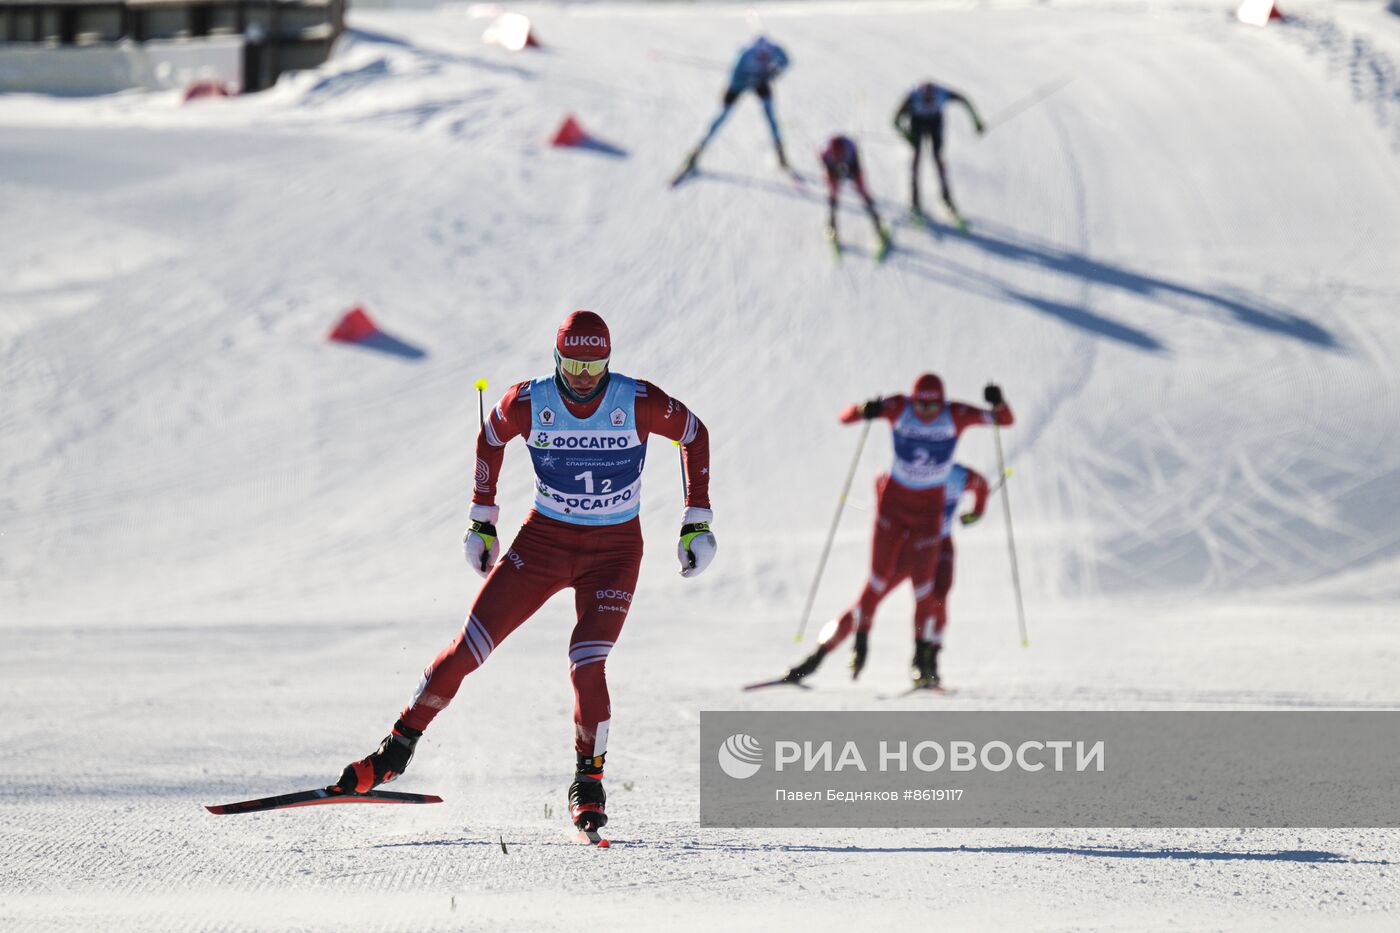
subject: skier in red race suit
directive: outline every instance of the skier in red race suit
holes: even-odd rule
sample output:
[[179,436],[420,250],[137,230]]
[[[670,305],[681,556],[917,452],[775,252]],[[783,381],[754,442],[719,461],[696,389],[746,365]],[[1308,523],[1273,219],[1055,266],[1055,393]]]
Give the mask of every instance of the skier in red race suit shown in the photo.
[[848,136],[838,135],[830,138],[825,148],[819,153],[825,172],[827,182],[829,215],[825,235],[839,253],[840,247],[837,226],[837,202],[839,190],[843,181],[850,181],[860,197],[873,224],[880,244],[878,258],[883,258],[890,246],[890,233],[883,225],[865,184],[856,144]]
[[[982,474],[956,463],[944,488],[944,507],[942,517],[942,535],[936,547],[933,583],[924,583],[925,590],[915,589],[916,602],[928,598],[928,614],[915,613],[915,643],[926,642],[930,645],[928,663],[921,666],[916,659],[912,675],[917,687],[939,687],[938,659],[947,622],[947,602],[954,578],[955,554],[952,532],[960,499],[965,492],[974,495],[973,509],[960,517],[963,525],[972,525],[983,517],[991,489]],[[837,619],[831,620],[821,631],[818,651],[812,656],[818,663],[856,629],[861,604],[859,600]],[[897,565],[887,588],[875,598],[875,606],[906,580],[914,579],[917,549],[907,546],[900,549]],[[874,621],[873,608],[871,614],[862,618],[863,630],[868,632]],[[809,671],[794,678],[799,681]]]
[[[990,383],[983,392],[990,410],[958,402],[945,403],[943,381],[933,373],[919,375],[911,394],[877,398],[860,405],[849,405],[839,416],[843,423],[880,419],[891,422],[894,451],[893,470],[876,478],[877,503],[870,576],[851,614],[855,635],[851,666],[853,678],[859,676],[867,660],[869,628],[877,605],[896,581],[901,554],[909,552],[910,574],[916,593],[914,621],[915,643],[913,673],[916,686],[930,686],[935,678],[933,636],[936,626],[935,583],[942,536],[946,485],[953,471],[956,445],[961,433],[970,426],[984,424],[1013,425],[1014,417],[998,386]],[[789,670],[785,680],[795,684],[815,671],[840,638],[824,643],[803,662]]]
[[[681,443],[688,484],[678,550],[682,577],[699,575],[717,553],[710,527],[708,430],[687,407],[652,384],[610,371],[611,334],[600,316],[590,311],[576,311],[567,317],[556,334],[554,373],[512,386],[494,408],[478,434],[473,503],[464,544],[469,565],[486,578],[461,631],[428,667],[410,703],[375,753],[346,767],[338,782],[342,789],[361,793],[404,772],[420,735],[455,696],[463,678],[479,667],[507,636],[561,589],[573,588],[578,619],[569,642],[569,672],[575,695],[576,776],[569,790],[570,813],[580,831],[597,831],[607,820],[602,782],[611,716],[604,666],[631,607],[643,551],[639,512],[641,476],[648,436],[654,433]],[[534,508],[507,550],[497,538],[496,485],[507,442],[518,436],[527,444],[536,475]]]

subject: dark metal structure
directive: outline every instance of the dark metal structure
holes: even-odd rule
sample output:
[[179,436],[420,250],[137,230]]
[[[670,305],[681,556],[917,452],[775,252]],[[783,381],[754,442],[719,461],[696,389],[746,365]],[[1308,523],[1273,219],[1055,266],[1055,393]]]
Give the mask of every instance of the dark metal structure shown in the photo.
[[272,85],[283,71],[312,68],[324,63],[343,28],[347,0],[0,0],[0,43],[18,43],[43,47],[88,46],[152,40],[195,40],[211,36],[244,36],[244,91],[255,91]]

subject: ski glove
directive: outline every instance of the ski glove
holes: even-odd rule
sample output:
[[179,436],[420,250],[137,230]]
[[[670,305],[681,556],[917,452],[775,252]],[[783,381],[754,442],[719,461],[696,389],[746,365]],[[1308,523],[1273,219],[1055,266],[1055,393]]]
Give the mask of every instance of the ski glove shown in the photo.
[[994,407],[1004,404],[1004,399],[1001,388],[995,384],[989,383],[984,390],[984,399],[990,406]]
[[499,516],[499,507],[478,504],[474,504],[470,511],[470,523],[464,539],[464,547],[466,558],[473,570],[484,577],[489,573],[500,553],[495,524]]
[[705,570],[714,558],[717,550],[717,544],[709,524],[713,516],[711,509],[690,507],[686,509],[683,519],[677,551],[681,575],[688,578],[698,575]]
[[864,403],[860,409],[860,414],[863,419],[868,420],[873,420],[879,417],[883,411],[883,398],[877,397]]
[[969,526],[979,521],[982,517],[982,513],[972,512],[962,514],[960,517],[961,524],[965,526]]

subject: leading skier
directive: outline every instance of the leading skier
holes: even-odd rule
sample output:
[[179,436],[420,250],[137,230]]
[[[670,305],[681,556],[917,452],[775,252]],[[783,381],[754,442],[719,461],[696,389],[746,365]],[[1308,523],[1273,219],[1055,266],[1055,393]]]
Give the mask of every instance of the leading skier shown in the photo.
[[[680,443],[687,480],[686,507],[677,544],[681,576],[692,577],[704,571],[717,553],[710,525],[708,431],[687,407],[654,385],[610,370],[611,341],[607,324],[593,311],[574,311],[556,333],[553,374],[510,387],[478,433],[473,501],[464,546],[469,565],[486,579],[460,632],[427,668],[412,699],[376,751],[346,767],[337,782],[342,791],[362,793],[403,773],[424,730],[455,696],[463,678],[483,664],[509,634],[561,589],[574,589],[577,620],[569,642],[569,673],[575,695],[575,777],[568,793],[570,815],[579,831],[595,834],[607,821],[603,781],[611,714],[604,667],[632,605],[643,549],[639,513],[641,478],[648,436],[655,433]],[[536,475],[534,506],[508,549],[498,539],[496,489],[506,443],[517,436],[525,440]]]
[[711,123],[702,139],[688,155],[682,168],[673,181],[673,186],[696,172],[699,158],[728,116],[734,104],[743,93],[751,91],[760,99],[771,133],[779,166],[785,170],[790,170],[774,108],[772,85],[790,64],[785,49],[761,35],[752,44],[741,51],[733,67],[729,83],[723,95],[721,110]]
[[[902,552],[911,550],[912,580],[916,595],[914,621],[915,643],[914,659],[915,681],[931,682],[934,672],[935,580],[942,533],[946,486],[953,472],[956,445],[963,431],[973,425],[994,424],[1005,427],[1015,422],[999,386],[988,383],[983,394],[989,410],[958,402],[945,402],[944,384],[938,375],[926,372],[918,377],[910,394],[881,397],[845,408],[839,418],[844,423],[880,419],[891,423],[894,457],[892,470],[876,480],[876,516],[869,578],[852,613],[855,636],[851,666],[853,678],[860,675],[867,659],[869,623],[878,604],[893,583]],[[826,653],[822,647],[786,674],[785,681],[794,684],[814,672]]]

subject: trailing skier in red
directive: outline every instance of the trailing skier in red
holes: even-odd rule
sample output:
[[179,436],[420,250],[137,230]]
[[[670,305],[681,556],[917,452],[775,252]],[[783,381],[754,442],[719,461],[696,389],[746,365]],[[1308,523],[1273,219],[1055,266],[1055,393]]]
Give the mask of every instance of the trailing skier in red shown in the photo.
[[[954,580],[955,554],[952,532],[961,498],[966,492],[974,497],[973,508],[959,518],[964,526],[974,524],[982,518],[991,489],[982,475],[961,464],[955,464],[945,485],[941,537],[936,547],[934,581],[915,587],[915,602],[926,601],[927,612],[915,615],[915,654],[911,674],[915,688],[936,688],[940,686],[938,659],[947,622],[947,601]],[[859,628],[868,633],[874,623],[874,608],[904,581],[913,579],[919,554],[914,546],[901,547],[894,572],[885,590],[877,595],[869,617],[860,617],[860,601],[822,628],[818,649],[801,664],[789,671],[790,682],[797,682],[814,672],[827,655]],[[864,664],[863,653],[859,663]]]
[[[935,634],[939,632],[936,579],[942,544],[947,485],[953,474],[956,445],[965,428],[987,424],[1010,426],[1015,421],[998,385],[988,384],[983,395],[990,409],[945,400],[943,382],[935,373],[919,375],[911,394],[877,398],[860,405],[849,405],[839,416],[843,423],[880,419],[891,423],[894,459],[891,471],[876,478],[876,515],[869,578],[851,612],[848,627],[855,632],[851,671],[857,678],[867,662],[869,629],[877,606],[898,579],[900,560],[908,551],[909,572],[916,594],[914,621],[915,647],[913,663],[916,685],[929,685],[936,676]],[[834,636],[842,629],[839,620],[831,640],[789,671],[783,681],[796,684],[816,670],[827,653],[841,639]]]
[[[682,577],[703,573],[716,553],[708,494],[709,446],[707,429],[687,407],[652,384],[610,371],[611,336],[602,318],[589,310],[570,313],[556,334],[554,373],[513,386],[493,409],[478,434],[473,502],[464,547],[469,564],[486,579],[460,632],[430,664],[408,706],[375,752],[345,767],[338,786],[361,793],[403,773],[424,730],[455,696],[463,678],[481,666],[510,633],[560,590],[573,588],[577,619],[568,647],[569,673],[575,696],[575,777],[568,794],[571,815],[577,827],[598,843],[597,831],[608,822],[603,782],[611,715],[605,667],[633,602],[643,549],[639,513],[642,470],[648,436],[656,433],[681,444],[688,482],[678,550]],[[507,549],[497,537],[496,487],[507,441],[520,436],[530,452],[536,479],[534,508]]]

